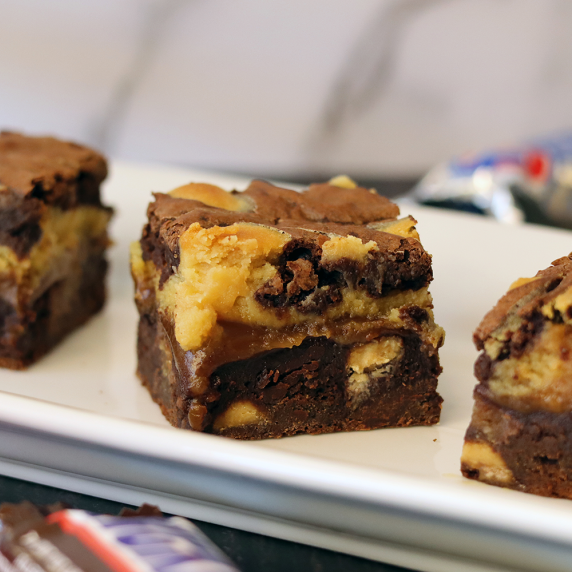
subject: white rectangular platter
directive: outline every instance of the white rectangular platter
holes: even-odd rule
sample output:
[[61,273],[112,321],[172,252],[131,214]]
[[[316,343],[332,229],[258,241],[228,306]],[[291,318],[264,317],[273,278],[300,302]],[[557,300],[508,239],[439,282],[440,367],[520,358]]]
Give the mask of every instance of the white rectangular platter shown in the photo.
[[565,571],[572,567],[572,502],[536,497],[467,481],[460,476],[459,461],[463,436],[469,422],[472,403],[474,349],[471,334],[483,316],[517,277],[530,276],[572,250],[572,232],[528,226],[508,227],[479,217],[416,207],[403,207],[402,212],[417,217],[423,244],[433,256],[435,278],[432,287],[436,319],[448,332],[442,355],[443,372],[438,387],[445,401],[440,425],[436,426],[317,436],[304,436],[258,442],[241,442],[174,429],[168,425],[135,376],[136,315],[128,266],[128,244],[139,237],[151,191],[165,191],[190,181],[209,181],[227,188],[244,188],[246,180],[165,167],[115,163],[104,193],[106,202],[117,208],[112,230],[115,241],[106,310],[27,372],[0,371],[0,470],[4,474],[128,503],[154,502],[169,512],[368,557],[428,572],[504,570]]

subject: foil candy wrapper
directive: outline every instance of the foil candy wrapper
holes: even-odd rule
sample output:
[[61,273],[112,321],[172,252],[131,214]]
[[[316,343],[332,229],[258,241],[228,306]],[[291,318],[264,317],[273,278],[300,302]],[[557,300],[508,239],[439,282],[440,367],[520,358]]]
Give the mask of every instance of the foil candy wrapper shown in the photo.
[[185,519],[178,517],[165,518],[161,516],[119,516],[97,515],[85,511],[64,509],[49,513],[45,518],[30,502],[20,505],[11,505],[4,511],[0,533],[0,571],[5,572],[238,572],[238,570],[222,552],[195,526]]
[[487,153],[464,155],[434,167],[405,198],[420,204],[448,208],[490,216],[504,223],[515,224],[525,221],[540,224],[572,228],[572,132],[552,137],[533,141],[518,148],[497,150]]

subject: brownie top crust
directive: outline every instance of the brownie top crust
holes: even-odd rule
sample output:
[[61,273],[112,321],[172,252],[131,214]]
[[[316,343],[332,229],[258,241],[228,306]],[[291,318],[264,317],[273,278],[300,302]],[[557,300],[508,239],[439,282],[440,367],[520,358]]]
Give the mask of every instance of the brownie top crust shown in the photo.
[[[399,207],[373,190],[358,187],[349,189],[335,186],[327,183],[311,185],[306,191],[300,192],[275,186],[265,181],[253,180],[245,191],[228,193],[212,185],[200,184],[192,184],[175,190],[168,194],[155,193],[155,202],[150,204],[148,212],[149,219],[164,220],[182,217],[176,227],[182,232],[194,222],[200,222],[202,227],[227,226],[236,222],[247,222],[276,226],[285,221],[296,221],[296,227],[303,221],[311,223],[362,225],[396,218],[399,214]],[[324,226],[319,229],[328,232],[328,228]]]
[[244,195],[253,200],[255,213],[267,221],[275,224],[284,219],[302,220],[326,223],[339,223],[359,225],[367,224],[375,221],[396,218],[399,214],[399,207],[384,197],[379,195],[373,190],[358,187],[352,188],[345,188],[326,183],[311,185],[305,192],[299,193],[295,191],[275,186],[267,182],[255,179],[244,192]]
[[155,193],[155,201],[150,204],[148,210],[149,223],[144,230],[141,242],[145,259],[151,259],[162,272],[161,281],[165,281],[179,265],[179,239],[192,225],[198,223],[202,228],[225,227],[238,223],[250,223],[276,229],[290,236],[290,242],[284,252],[306,250],[306,256],[315,255],[332,235],[355,237],[363,243],[376,243],[378,252],[386,254],[388,267],[399,258],[399,272],[406,274],[394,282],[415,282],[417,287],[426,286],[431,279],[431,260],[417,239],[385,232],[387,221],[394,221],[399,214],[399,207],[374,191],[359,187],[345,188],[326,183],[312,185],[303,193],[275,186],[264,181],[254,180],[244,192],[233,191],[229,193],[211,185],[192,184],[176,189],[169,194]]
[[62,141],[51,137],[31,137],[5,131],[0,133],[0,192],[18,195],[23,198],[31,197],[62,208],[70,208],[77,204],[91,204],[100,205],[99,186],[107,174],[107,165],[103,156],[93,150],[75,143]]
[[[572,254],[554,261],[549,268],[539,271],[534,278],[522,278],[516,281],[490,312],[486,314],[481,323],[474,333],[474,342],[478,350],[484,349],[486,343],[492,336],[499,337],[499,330],[511,330],[510,338],[513,346],[522,347],[538,327],[538,323],[547,320],[562,323],[572,322]],[[502,334],[507,340],[509,336]]]

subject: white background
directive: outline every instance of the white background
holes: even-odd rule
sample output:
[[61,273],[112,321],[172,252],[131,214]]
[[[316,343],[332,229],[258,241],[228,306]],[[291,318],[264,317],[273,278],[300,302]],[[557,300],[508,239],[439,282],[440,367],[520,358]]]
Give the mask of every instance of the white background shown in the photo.
[[104,0],[89,2],[73,0],[0,0],[0,126],[32,133],[52,133],[95,145],[114,157],[179,164],[252,174],[329,173],[348,172],[353,175],[376,176],[420,174],[436,162],[458,152],[512,143],[572,126],[572,2],[561,0]]

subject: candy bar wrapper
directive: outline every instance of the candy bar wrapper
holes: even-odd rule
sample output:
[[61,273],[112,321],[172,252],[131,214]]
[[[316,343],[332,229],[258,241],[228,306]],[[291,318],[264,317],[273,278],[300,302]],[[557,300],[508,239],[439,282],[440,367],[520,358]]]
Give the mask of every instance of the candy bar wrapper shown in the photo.
[[572,228],[572,132],[566,132],[554,136],[533,140],[518,146],[462,155],[440,164],[431,169],[407,197],[413,201],[424,205],[437,206],[487,215],[506,223],[533,222],[533,223]]
[[200,530],[188,521],[178,517],[166,518],[155,516],[119,516],[97,515],[79,510],[58,510],[43,516],[30,502],[19,505],[4,505],[0,510],[0,572],[238,572],[231,562],[211,542]]

